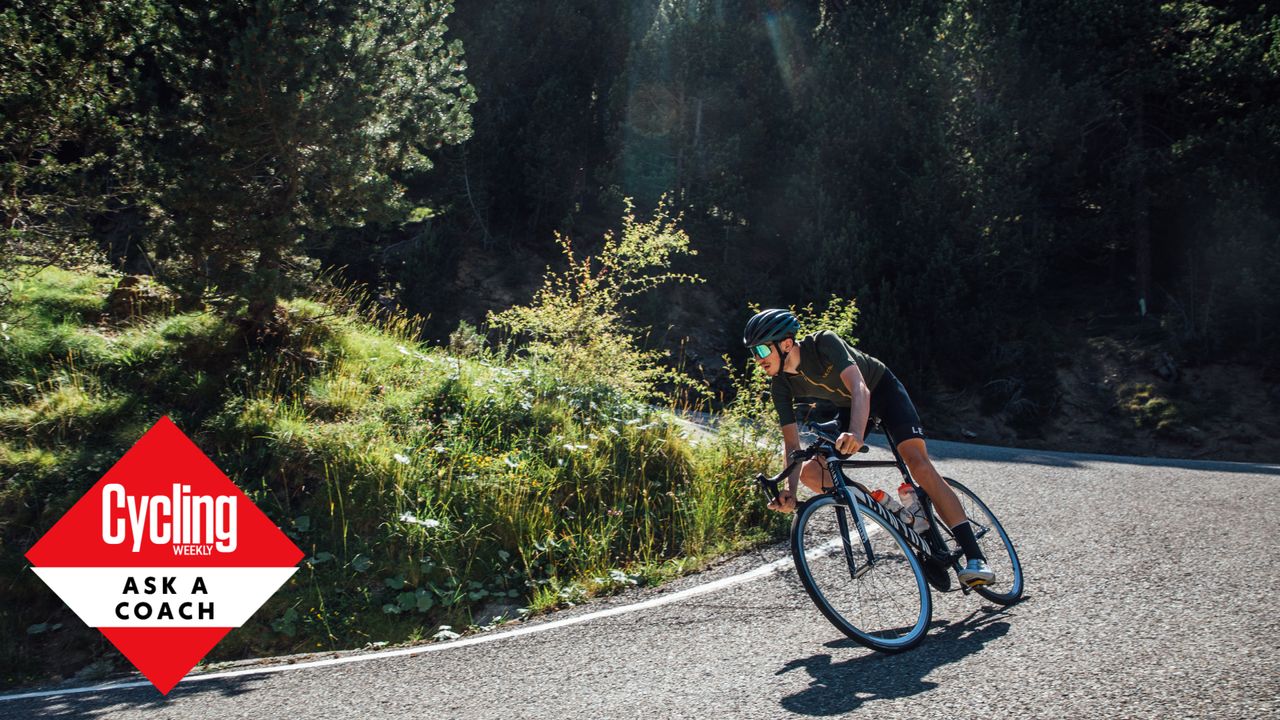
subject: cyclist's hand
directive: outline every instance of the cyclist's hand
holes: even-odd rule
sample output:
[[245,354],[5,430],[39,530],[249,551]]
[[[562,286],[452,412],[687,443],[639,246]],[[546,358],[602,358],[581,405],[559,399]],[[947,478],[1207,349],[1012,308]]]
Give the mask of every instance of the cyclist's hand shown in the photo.
[[794,493],[784,489],[779,492],[778,500],[769,503],[768,508],[780,512],[789,513],[794,511],[796,503]]
[[857,452],[864,443],[853,434],[848,432],[843,432],[837,439],[835,445],[837,451],[844,455],[851,455]]

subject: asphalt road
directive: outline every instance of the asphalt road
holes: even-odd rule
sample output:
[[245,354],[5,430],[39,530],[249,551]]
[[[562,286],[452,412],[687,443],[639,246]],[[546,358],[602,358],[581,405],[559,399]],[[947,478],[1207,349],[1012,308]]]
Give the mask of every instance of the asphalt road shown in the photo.
[[[1004,610],[973,596],[935,593],[934,627],[921,647],[900,655],[883,657],[845,639],[813,608],[790,567],[676,602],[477,644],[331,666],[183,682],[165,698],[149,686],[0,702],[2,717],[99,718],[503,718],[749,718],[869,716],[892,718],[1045,717],[1186,717],[1259,718],[1280,716],[1280,615],[1277,611],[1280,490],[1280,466],[1154,460],[1012,450],[934,441],[929,445],[943,473],[968,483],[994,508],[1019,548],[1028,587],[1024,602]],[[580,618],[607,608],[620,608],[746,572],[787,555],[784,546],[741,557],[665,587],[627,593],[557,614],[541,623]]]

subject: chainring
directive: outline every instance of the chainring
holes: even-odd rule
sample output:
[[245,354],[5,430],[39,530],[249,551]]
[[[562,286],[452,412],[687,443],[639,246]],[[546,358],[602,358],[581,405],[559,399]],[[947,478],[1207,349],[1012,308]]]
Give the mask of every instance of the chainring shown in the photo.
[[941,592],[949,592],[951,588],[951,574],[948,568],[933,558],[917,553],[917,557],[921,564],[926,580],[936,589]]

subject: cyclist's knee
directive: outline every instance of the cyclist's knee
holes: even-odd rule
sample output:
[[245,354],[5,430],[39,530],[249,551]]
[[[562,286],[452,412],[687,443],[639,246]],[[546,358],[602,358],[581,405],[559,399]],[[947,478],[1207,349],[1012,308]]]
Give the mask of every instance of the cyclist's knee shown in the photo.
[[899,454],[914,476],[918,472],[932,469],[932,464],[928,455],[924,440],[917,438],[911,438],[898,445]]
[[897,446],[899,453],[905,462],[909,463],[923,459],[927,461],[928,457],[925,441],[921,438],[912,437],[902,441]]
[[815,459],[807,461],[803,464],[801,469],[800,480],[803,485],[812,491],[818,493],[823,492],[823,482],[825,474],[824,469],[819,461]]

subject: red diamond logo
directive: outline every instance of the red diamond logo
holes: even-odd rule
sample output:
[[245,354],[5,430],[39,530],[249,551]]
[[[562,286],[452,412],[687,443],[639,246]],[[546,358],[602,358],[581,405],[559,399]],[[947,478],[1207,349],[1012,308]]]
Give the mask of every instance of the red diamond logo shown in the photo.
[[164,695],[233,628],[243,625],[296,570],[303,553],[166,417],[155,424],[26,554],[35,571],[88,626],[97,627]]

